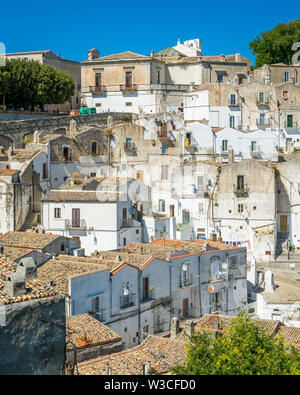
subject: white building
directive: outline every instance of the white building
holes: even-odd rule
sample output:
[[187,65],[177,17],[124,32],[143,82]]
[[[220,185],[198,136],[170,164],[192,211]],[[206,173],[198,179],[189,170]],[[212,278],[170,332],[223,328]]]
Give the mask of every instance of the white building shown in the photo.
[[72,190],[51,190],[42,200],[42,225],[46,232],[51,232],[75,238],[81,240],[81,247],[85,249],[85,254],[89,255],[96,250],[112,250],[120,248],[131,242],[138,241],[142,241],[142,235],[141,224],[133,218],[133,212],[131,202],[128,198],[123,198],[124,194],[113,191],[106,192],[100,191]]

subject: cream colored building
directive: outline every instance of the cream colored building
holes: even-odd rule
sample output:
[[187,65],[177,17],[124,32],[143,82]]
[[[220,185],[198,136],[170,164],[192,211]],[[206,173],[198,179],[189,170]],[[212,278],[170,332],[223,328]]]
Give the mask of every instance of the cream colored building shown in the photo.
[[42,64],[44,64],[55,67],[58,70],[65,71],[69,73],[73,76],[75,83],[75,88],[74,95],[66,103],[62,104],[57,104],[45,105],[45,110],[51,112],[68,112],[73,109],[79,109],[80,105],[81,76],[80,66],[79,62],[63,59],[58,55],[49,50],[44,50],[40,51],[25,52],[11,53],[7,53],[6,56],[7,59],[21,59],[38,61]]

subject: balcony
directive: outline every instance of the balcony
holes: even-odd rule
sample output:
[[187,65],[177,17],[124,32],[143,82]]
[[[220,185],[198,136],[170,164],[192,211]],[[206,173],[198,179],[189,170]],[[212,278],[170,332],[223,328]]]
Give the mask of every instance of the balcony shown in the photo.
[[124,145],[124,151],[128,154],[133,155],[137,155],[137,148],[134,142],[130,143],[130,144],[125,142]]
[[128,294],[130,295],[122,296],[120,298],[120,309],[126,309],[135,306],[135,294]]
[[193,138],[192,138],[186,142],[185,146],[185,150],[190,153],[193,154],[197,151],[197,145],[198,145],[195,139]]
[[248,197],[249,195],[249,190],[248,185],[246,185],[242,188],[238,188],[238,187],[234,185],[233,188],[234,188],[234,192],[238,198],[244,197]]
[[66,220],[65,221],[65,228],[68,229],[85,230],[87,229],[86,221],[84,220],[72,219],[68,219]]
[[265,121],[258,119],[256,119],[256,126],[260,128],[261,129],[267,128],[271,127],[271,120],[269,119],[263,120]]
[[256,101],[256,105],[259,106],[269,106],[270,102],[270,99],[267,97],[263,98],[257,98]]
[[241,101],[239,97],[235,97],[235,100],[232,100],[230,97],[228,100],[228,106],[231,107],[240,107],[241,105]]
[[131,218],[127,218],[122,220],[120,228],[122,229],[123,228],[128,228],[133,227],[133,219]]
[[106,86],[101,85],[99,86],[89,86],[89,92],[93,94],[98,94],[102,95],[106,93]]
[[298,128],[298,122],[296,121],[285,121],[284,124],[284,128],[289,128],[294,129]]
[[128,94],[133,93],[137,91],[137,85],[135,84],[128,85],[124,84],[125,85],[120,85],[120,91],[124,94]]

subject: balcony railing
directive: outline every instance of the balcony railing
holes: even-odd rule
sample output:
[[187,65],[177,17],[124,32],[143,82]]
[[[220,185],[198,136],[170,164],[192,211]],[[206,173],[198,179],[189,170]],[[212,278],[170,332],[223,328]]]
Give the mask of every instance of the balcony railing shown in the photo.
[[257,98],[256,101],[256,105],[259,106],[269,106],[270,101],[268,97],[266,97],[262,99]]
[[271,127],[271,123],[270,119],[260,120],[262,119],[256,119],[256,126],[260,127],[261,128]]
[[69,219],[65,220],[65,228],[68,229],[83,229],[83,230],[87,229],[86,221],[84,220],[72,219]]
[[126,143],[125,141],[124,146],[124,150],[125,152],[130,154],[132,155],[136,155],[137,151],[137,147],[136,147],[135,143],[131,142],[133,143]]
[[132,93],[136,92],[137,88],[138,87],[134,84],[129,85],[123,84],[125,85],[120,85],[120,91],[123,93]]
[[128,228],[133,226],[133,219],[131,218],[127,218],[129,219],[123,219],[121,223],[121,228]]
[[90,93],[99,94],[104,94],[106,91],[106,86],[101,85],[99,86],[89,86],[89,91]]
[[228,106],[231,107],[240,107],[241,105],[241,101],[239,97],[235,97],[235,100],[232,100],[230,97],[228,100]]
[[135,304],[135,294],[130,294],[126,296],[121,296],[120,299],[120,309],[126,309],[134,306]]
[[298,128],[298,122],[296,121],[285,121],[284,124],[284,128]]
[[240,188],[234,185],[233,187],[234,189],[234,193],[235,193],[237,197],[248,197],[249,195],[249,190],[248,185],[244,185],[244,187],[242,188]]

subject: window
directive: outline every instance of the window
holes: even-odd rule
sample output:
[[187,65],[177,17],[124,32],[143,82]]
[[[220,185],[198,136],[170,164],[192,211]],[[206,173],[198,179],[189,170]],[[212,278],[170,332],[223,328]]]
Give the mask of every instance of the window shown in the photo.
[[61,252],[64,252],[65,250],[65,245],[63,244],[61,244],[61,249],[60,247]]
[[48,174],[47,163],[43,163],[43,179],[44,179],[48,178]]
[[160,70],[157,70],[157,84],[160,84]]
[[223,81],[223,75],[221,74],[217,74],[217,81],[218,83],[222,83]]
[[125,80],[126,88],[128,88],[132,87],[132,71],[127,71],[125,75]]
[[61,218],[61,208],[54,208],[54,218]]
[[199,213],[203,213],[204,209],[203,207],[203,203],[198,203],[198,211]]
[[167,144],[163,143],[162,146],[161,151],[162,155],[168,154],[167,153]]
[[227,152],[228,150],[228,140],[222,140],[222,150],[223,152]]
[[161,212],[165,212],[165,200],[161,199],[159,199],[159,211]]
[[287,100],[289,96],[288,91],[283,91],[283,99],[286,100]]
[[211,272],[212,280],[217,280],[219,279],[220,265],[220,258],[218,257],[213,257],[211,260]]
[[259,92],[258,97],[258,103],[263,104],[265,100],[264,99],[264,92]]
[[161,165],[161,180],[168,180],[168,165]]
[[238,175],[237,178],[237,189],[240,190],[244,190],[244,176],[242,175]]
[[96,173],[90,173],[90,177],[94,178],[95,176],[96,178]]
[[293,115],[287,115],[287,127],[293,127]]
[[238,204],[238,213],[243,213],[244,209],[243,204]]
[[284,73],[284,82],[288,82],[289,80],[289,73],[290,72],[286,71]]
[[253,211],[257,210],[256,209],[256,206],[253,206]]
[[63,147],[63,159],[66,161],[70,161],[71,159],[70,148],[68,147]]
[[235,128],[235,117],[234,116],[230,116],[229,120],[230,126],[231,128]]
[[101,87],[101,73],[96,73],[95,76],[95,86],[97,87]]
[[97,153],[97,142],[92,142],[91,147],[91,153],[92,155],[96,155]]
[[256,152],[257,150],[257,142],[255,141],[251,141],[251,150],[252,152]]
[[92,300],[92,312],[94,313],[98,313],[100,310],[100,298],[98,295],[97,297],[93,297]]
[[190,221],[190,210],[184,209],[182,211],[182,219],[183,223],[189,223]]
[[148,300],[149,298],[149,279],[150,278],[146,277],[144,278],[143,279],[143,300]]
[[203,192],[204,176],[197,176],[197,192],[201,194],[202,192],[203,194]]
[[236,95],[235,94],[231,94],[230,97],[230,105],[235,105],[236,103]]
[[180,287],[184,287],[185,286],[190,285],[189,277],[190,275],[189,270],[190,272],[190,262],[188,261],[184,261],[181,266],[180,275]]
[[215,312],[221,309],[221,294],[220,292],[216,292],[211,294],[211,313],[214,312]]
[[123,246],[126,246],[126,238],[123,238]]
[[132,102],[126,102],[126,106],[132,106]]
[[229,262],[230,268],[235,268],[237,265],[237,257],[235,256],[232,257],[231,256]]
[[132,148],[132,138],[126,138],[126,149],[129,150]]
[[96,103],[95,106],[97,107],[101,107],[101,103]]
[[264,125],[265,123],[265,114],[264,113],[260,113],[259,117],[259,121],[260,125]]
[[186,133],[186,137],[185,144],[186,147],[189,147],[191,143],[191,133]]

